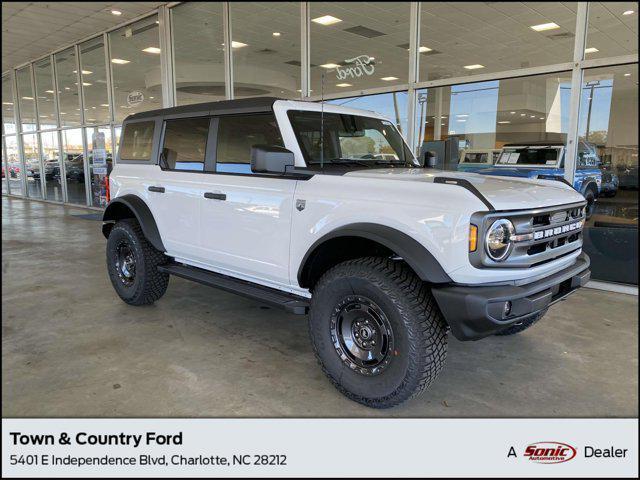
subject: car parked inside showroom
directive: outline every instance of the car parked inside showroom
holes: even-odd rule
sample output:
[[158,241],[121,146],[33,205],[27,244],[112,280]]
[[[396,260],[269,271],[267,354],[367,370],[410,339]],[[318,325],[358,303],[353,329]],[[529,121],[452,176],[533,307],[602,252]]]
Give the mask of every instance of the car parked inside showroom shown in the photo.
[[102,231],[106,239],[106,267],[117,296],[130,305],[149,305],[165,295],[171,275],[230,291],[295,314],[308,315],[310,340],[319,364],[334,386],[349,398],[370,407],[385,408],[397,405],[429,388],[444,366],[449,333],[459,340],[476,340],[492,335],[516,335],[538,322],[550,307],[584,285],[590,279],[589,258],[581,251],[586,200],[570,186],[552,179],[509,178],[423,168],[391,121],[373,112],[326,104],[261,97],[183,106],[134,114],[124,120],[117,160],[109,177],[110,202],[104,212]]
[[457,171],[474,172],[486,168],[488,168],[494,165],[498,159],[503,149],[462,149],[460,152],[460,158]]
[[[535,179],[556,179],[564,182],[564,168],[566,148],[563,142],[555,142],[541,141],[533,142],[508,144],[504,145],[501,154],[493,167],[476,171],[483,175],[502,176]],[[602,172],[599,167],[600,161],[593,145],[580,141],[578,147],[578,157],[573,186],[577,191],[581,193],[587,202],[587,216],[590,217],[594,210],[596,201],[601,190],[602,180]]]

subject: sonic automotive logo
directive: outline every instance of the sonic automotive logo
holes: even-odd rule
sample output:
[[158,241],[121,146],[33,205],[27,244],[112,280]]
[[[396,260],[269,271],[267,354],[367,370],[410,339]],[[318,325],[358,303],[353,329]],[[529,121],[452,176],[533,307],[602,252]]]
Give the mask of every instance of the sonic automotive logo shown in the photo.
[[529,444],[525,449],[524,455],[529,461],[546,464],[553,464],[566,462],[575,458],[577,451],[573,446],[563,443],[557,442],[546,441]]

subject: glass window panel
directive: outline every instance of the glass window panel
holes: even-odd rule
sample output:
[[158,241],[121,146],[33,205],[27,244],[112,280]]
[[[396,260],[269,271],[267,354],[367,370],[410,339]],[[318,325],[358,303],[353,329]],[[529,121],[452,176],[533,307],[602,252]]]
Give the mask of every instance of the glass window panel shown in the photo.
[[[548,154],[557,160],[541,167],[547,169],[556,168],[562,174],[560,161],[566,140],[569,121],[569,109],[571,73],[565,73],[481,82],[419,90],[416,96],[416,139],[417,153],[423,161],[426,152],[432,152],[437,158],[437,167],[449,170],[474,170],[491,167],[494,161],[517,164],[520,153],[535,148],[536,143],[545,142],[554,146]],[[510,145],[521,148],[511,156],[501,156],[502,152],[511,149]],[[469,157],[483,158],[483,154],[493,160],[489,162],[470,162]],[[501,170],[501,174],[523,175],[523,172],[509,172]]]
[[105,61],[105,50],[102,36],[88,41],[80,45],[80,56],[85,118],[86,124],[105,123],[110,121],[109,111]]
[[419,80],[423,81],[524,68],[572,61],[574,48],[577,2],[420,2],[421,8],[419,58]]
[[589,2],[589,18],[587,32],[587,41],[585,53],[585,59],[591,59],[622,55],[638,54],[638,2]]
[[220,119],[217,139],[216,170],[220,172],[251,173],[250,159],[251,147],[258,144],[265,145],[284,146],[282,138],[274,114],[260,114],[258,115],[245,115],[222,117]]
[[62,190],[62,179],[60,165],[60,156],[58,131],[42,132],[41,135],[42,156],[44,169],[44,176],[46,195],[46,199],[54,201],[63,201]]
[[8,178],[7,180],[8,174],[8,169],[6,161],[6,157],[4,145],[4,140],[3,138],[2,151],[2,194],[7,194],[8,192],[8,185],[7,187]]
[[199,118],[172,120],[165,122],[164,143],[162,153],[166,168],[178,170],[189,170],[204,171],[204,167],[206,148],[210,121],[209,117]]
[[92,206],[97,207],[106,207],[107,203],[107,189],[108,175],[111,171],[112,167],[112,151],[111,132],[109,127],[95,127],[86,129],[91,183],[91,196]]
[[24,195],[22,180],[23,169],[21,163],[18,149],[17,136],[13,135],[5,137],[5,142],[7,159],[9,187],[12,195]]
[[120,143],[121,132],[122,128],[121,126],[115,126],[114,129],[115,140],[114,143],[115,149],[115,153],[114,151],[115,157],[116,159],[119,151]]
[[51,129],[57,126],[52,70],[50,58],[46,58],[33,64],[36,87],[36,96],[38,108],[38,115],[41,129]]
[[153,148],[153,139],[154,135],[155,121],[147,121],[126,124],[122,149],[120,157],[124,160],[146,161],[150,160]]
[[155,15],[112,32],[109,35],[113,81],[115,118],[119,122],[129,115],[137,112],[155,109],[162,107],[159,36],[157,16]]
[[584,248],[591,259],[592,279],[634,284],[638,284],[638,270],[629,266],[638,265],[638,64],[612,67],[604,67],[585,71],[582,89],[579,128],[580,149],[575,176],[582,189],[589,188],[590,179],[600,180],[599,194],[593,213],[587,221],[584,236]]
[[233,38],[232,44],[234,75],[234,98],[260,96],[274,96],[286,98],[300,98],[301,71],[300,62],[301,57],[300,30],[300,2],[230,2]]
[[63,156],[67,188],[68,202],[72,203],[86,205],[86,197],[83,148],[82,135],[82,129],[79,128],[75,129],[62,130]]
[[19,110],[21,119],[22,131],[36,131],[35,104],[34,95],[31,80],[31,67],[26,67],[16,72],[19,107]]
[[408,83],[409,57],[410,2],[366,2],[366,9],[361,2],[309,2],[311,21],[310,36],[312,94],[329,93]]
[[76,57],[74,48],[70,48],[60,53],[55,54],[55,60],[58,90],[59,97],[60,119],[62,126],[75,126],[80,125],[81,121],[80,105],[79,101]]
[[176,103],[181,105],[226,99],[225,88],[224,61],[224,38],[221,2],[187,2],[171,9],[172,30],[174,43],[174,52],[176,95]]
[[3,127],[3,134],[12,134],[16,132],[14,112],[13,88],[10,74],[2,77],[2,105]]
[[331,100],[327,101],[327,103],[361,109],[374,111],[384,116],[393,122],[400,132],[406,139],[407,125],[407,108],[408,96],[406,91],[394,92],[382,94],[354,97]]
[[32,198],[42,198],[40,158],[38,146],[37,135],[35,134],[22,135],[24,154],[24,161],[25,173],[27,184],[27,195]]

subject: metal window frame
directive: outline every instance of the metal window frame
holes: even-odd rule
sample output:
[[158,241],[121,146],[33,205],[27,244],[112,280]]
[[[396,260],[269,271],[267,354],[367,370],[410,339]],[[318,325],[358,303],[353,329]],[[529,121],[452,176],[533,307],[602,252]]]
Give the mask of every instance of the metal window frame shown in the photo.
[[232,36],[232,29],[230,13],[230,6],[229,2],[223,2],[222,6],[223,8],[223,22],[224,44],[225,45],[224,52],[224,66],[226,99],[231,100],[234,98],[233,67]]

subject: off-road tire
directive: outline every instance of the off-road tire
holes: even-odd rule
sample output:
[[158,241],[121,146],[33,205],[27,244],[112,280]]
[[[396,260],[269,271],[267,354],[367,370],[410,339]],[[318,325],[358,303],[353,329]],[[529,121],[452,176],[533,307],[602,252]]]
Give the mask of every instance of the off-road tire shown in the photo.
[[[314,288],[309,319],[309,333],[316,357],[324,372],[338,390],[350,399],[372,408],[387,408],[395,406],[421,393],[430,386],[444,366],[447,350],[447,338],[448,328],[429,289],[405,263],[380,257],[367,257],[347,261],[334,266],[322,276]],[[347,365],[338,353],[331,331],[339,306],[354,295],[361,296],[374,302],[386,316],[393,335],[393,351],[386,366],[377,374],[368,376]]]
[[[113,286],[120,298],[128,304],[137,306],[151,304],[163,296],[166,291],[169,281],[169,274],[158,271],[158,266],[167,262],[168,258],[150,244],[144,235],[140,226],[135,219],[124,219],[117,222],[113,227],[108,237],[106,257],[109,276]],[[119,274],[117,260],[119,248],[129,248],[135,262],[135,275],[130,284],[126,284]]]
[[496,336],[504,336],[513,335],[521,332],[528,329],[542,318],[546,314],[547,310],[545,309],[536,315],[524,320],[521,322],[512,325],[506,329],[495,333]]
[[587,204],[585,207],[585,218],[589,220],[595,211],[597,195],[594,191],[590,186],[586,191],[584,195],[585,200],[587,200]]

